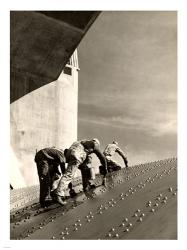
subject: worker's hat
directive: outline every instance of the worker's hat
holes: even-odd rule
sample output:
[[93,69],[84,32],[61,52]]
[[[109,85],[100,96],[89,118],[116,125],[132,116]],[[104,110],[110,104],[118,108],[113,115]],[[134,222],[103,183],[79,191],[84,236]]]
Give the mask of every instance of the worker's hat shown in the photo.
[[114,144],[118,145],[118,142],[117,141],[113,141],[113,145]]
[[98,139],[96,138],[93,138],[92,141],[96,142],[100,147],[100,143]]

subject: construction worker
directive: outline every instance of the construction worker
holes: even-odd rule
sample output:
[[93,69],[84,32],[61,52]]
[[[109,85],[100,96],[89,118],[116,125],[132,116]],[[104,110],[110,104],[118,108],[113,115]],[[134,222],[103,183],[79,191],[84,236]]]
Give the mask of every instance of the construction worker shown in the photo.
[[113,142],[113,143],[107,145],[103,153],[105,155],[107,163],[108,171],[109,172],[111,172],[116,171],[121,169],[121,168],[117,162],[113,159],[112,158],[115,153],[118,153],[123,159],[126,167],[128,167],[128,162],[126,157],[124,153],[120,148],[118,145],[118,142],[114,141]]
[[48,147],[50,148],[46,148],[42,149],[36,153],[35,157],[34,161],[35,160],[37,167],[40,185],[40,196],[39,201],[42,207],[45,207],[47,204],[47,200],[50,195],[51,190],[54,189],[53,184],[53,183],[59,179],[60,179],[61,173],[62,175],[65,171],[65,159],[63,150],[55,148],[56,147]]
[[64,205],[65,204],[63,198],[65,195],[65,191],[68,187],[69,184],[72,180],[78,167],[85,161],[90,154],[95,153],[104,167],[104,174],[103,183],[105,186],[105,178],[107,171],[107,165],[105,157],[101,151],[100,148],[100,143],[98,139],[94,139],[90,140],[83,140],[74,142],[68,150],[67,150],[65,155],[68,166],[64,174],[61,178],[57,188],[55,191],[56,197],[57,202],[62,205]]

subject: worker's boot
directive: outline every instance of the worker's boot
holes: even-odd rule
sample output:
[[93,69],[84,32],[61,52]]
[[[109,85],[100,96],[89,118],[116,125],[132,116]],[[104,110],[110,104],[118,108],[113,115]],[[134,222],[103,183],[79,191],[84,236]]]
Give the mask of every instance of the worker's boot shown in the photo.
[[56,198],[56,202],[63,206],[66,204],[68,203],[62,199],[64,198],[60,197],[62,196],[57,195]]

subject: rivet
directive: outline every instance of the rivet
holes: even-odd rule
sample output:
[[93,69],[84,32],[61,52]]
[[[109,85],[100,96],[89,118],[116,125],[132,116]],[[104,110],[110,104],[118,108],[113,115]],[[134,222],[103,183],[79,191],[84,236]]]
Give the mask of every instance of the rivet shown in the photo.
[[152,207],[151,212],[155,212],[155,208],[154,210]]
[[119,234],[115,234],[115,237],[119,237]]
[[132,227],[132,223],[129,223],[128,226],[131,227]]
[[138,216],[136,212],[134,215],[134,217],[137,217]]
[[109,232],[107,236],[109,237],[112,237],[112,234],[110,233]]
[[127,228],[126,227],[125,232],[129,232],[129,228]]
[[174,192],[173,195],[176,196],[176,192]]
[[143,222],[141,221],[143,220],[141,216],[138,221]]
[[113,228],[110,230],[114,232],[115,230],[115,228]]
[[128,218],[125,218],[124,221],[128,222]]

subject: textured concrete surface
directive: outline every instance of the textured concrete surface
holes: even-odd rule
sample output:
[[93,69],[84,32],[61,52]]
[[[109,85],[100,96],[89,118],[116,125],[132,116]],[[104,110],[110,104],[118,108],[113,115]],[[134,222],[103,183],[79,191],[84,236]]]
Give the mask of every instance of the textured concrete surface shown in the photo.
[[[54,204],[45,209],[39,208],[38,202],[16,211],[11,212],[10,221],[10,239],[52,239],[56,240],[73,239],[103,239],[107,240],[132,239],[177,239],[177,160],[174,158],[161,161],[139,165],[129,168],[129,170],[124,169],[107,176],[107,189],[100,185],[91,193],[87,194],[81,193],[74,199],[68,199],[68,203],[64,207]],[[101,182],[101,178],[95,181],[98,186]]]
[[[10,110],[11,126],[10,130],[11,134],[11,145],[14,157],[11,161],[11,172],[16,172],[12,169],[19,169],[27,186],[38,184],[38,178],[36,166],[34,160],[34,158],[36,151],[46,147],[53,146],[65,149],[65,148],[70,146],[77,138],[78,87],[78,73],[77,68],[71,66],[72,74],[70,75],[64,74],[63,72],[57,80],[46,85],[24,96],[11,104]],[[19,188],[24,186],[22,182],[20,182],[16,175],[11,175],[11,183],[14,188]]]

